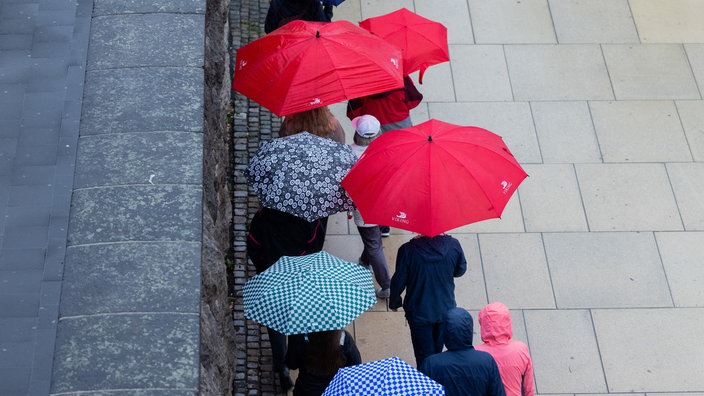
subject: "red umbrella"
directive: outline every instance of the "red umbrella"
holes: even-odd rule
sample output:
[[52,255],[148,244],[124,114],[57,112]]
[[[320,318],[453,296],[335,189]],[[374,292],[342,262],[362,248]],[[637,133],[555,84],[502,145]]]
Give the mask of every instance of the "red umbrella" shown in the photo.
[[422,85],[423,73],[428,66],[449,61],[449,54],[447,36],[447,28],[441,24],[423,17],[405,8],[402,8],[391,13],[361,21],[359,25],[402,49],[403,53],[404,73],[409,74],[420,69],[419,81]]
[[472,126],[460,126],[432,119],[412,127],[387,132],[372,142],[341,183],[359,210],[365,222],[388,225],[429,236],[433,236],[463,225],[491,218],[499,217],[511,196],[527,175],[507,148],[501,137],[487,130]]
[[296,20],[240,48],[237,53],[232,87],[279,116],[283,116],[356,98],[403,87],[403,74],[400,49],[363,29],[345,20],[330,22],[312,22]]

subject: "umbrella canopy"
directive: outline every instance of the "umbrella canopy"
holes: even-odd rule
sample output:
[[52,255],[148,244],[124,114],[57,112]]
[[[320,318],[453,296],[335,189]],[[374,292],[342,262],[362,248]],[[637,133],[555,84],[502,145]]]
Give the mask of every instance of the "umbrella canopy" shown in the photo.
[[443,386],[425,375],[397,357],[393,357],[372,362],[339,369],[337,373],[323,394],[323,396],[371,396],[382,395],[387,396],[400,395],[417,396],[424,395],[445,395]]
[[405,8],[402,8],[388,14],[363,20],[359,24],[362,28],[366,29],[387,41],[401,48],[403,53],[403,67],[405,75],[420,70],[419,81],[422,85],[422,77],[428,66],[449,61],[449,53],[447,35],[447,28],[441,24],[423,17]]
[[353,206],[351,199],[339,183],[356,161],[356,157],[349,146],[305,132],[275,139],[262,143],[251,159],[245,174],[249,184],[258,197],[263,206],[281,211],[311,221],[339,212],[350,210]]
[[376,303],[376,297],[371,272],[360,265],[344,261],[324,251],[304,256],[284,256],[268,269],[250,279],[244,286],[244,316],[287,335],[341,329]]
[[348,21],[342,20],[331,22],[314,22],[295,20],[240,48],[237,52],[232,88],[280,116],[288,115],[360,97],[403,87],[403,74],[400,49]]
[[432,119],[412,127],[387,132],[372,142],[341,183],[353,200],[365,222],[387,225],[432,236],[463,225],[500,216],[509,199],[527,175],[505,145],[501,137],[487,130],[472,126],[460,126]]

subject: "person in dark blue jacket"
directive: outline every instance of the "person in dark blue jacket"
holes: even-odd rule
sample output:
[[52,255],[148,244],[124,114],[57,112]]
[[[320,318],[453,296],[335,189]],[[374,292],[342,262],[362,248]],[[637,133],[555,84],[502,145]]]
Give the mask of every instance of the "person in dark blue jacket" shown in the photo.
[[505,396],[505,391],[498,367],[492,356],[486,352],[475,350],[472,345],[473,333],[473,320],[470,314],[464,308],[451,308],[445,315],[444,340],[447,351],[433,355],[427,358],[420,367],[420,371],[432,379],[443,385],[447,396]]
[[[389,306],[394,311],[403,306],[406,318],[409,325],[416,363],[418,368],[426,357],[442,351],[443,342],[441,336],[444,313],[456,306],[454,291],[454,278],[466,273],[467,263],[459,241],[451,236],[445,234],[432,237],[418,235],[398,248],[395,272],[391,280]],[[401,296],[405,289],[405,297]]]

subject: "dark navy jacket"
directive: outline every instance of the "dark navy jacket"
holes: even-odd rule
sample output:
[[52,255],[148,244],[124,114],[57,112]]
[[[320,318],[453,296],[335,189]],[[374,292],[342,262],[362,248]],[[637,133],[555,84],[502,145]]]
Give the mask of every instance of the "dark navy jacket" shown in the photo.
[[[458,240],[448,235],[440,235],[433,237],[421,236],[410,240],[399,248],[396,261],[396,269],[391,281],[389,306],[392,310],[403,306],[409,325],[425,325],[435,323],[442,323],[444,313],[456,306],[454,291],[454,278],[464,274],[467,267],[466,259]],[[402,301],[401,295],[405,288],[405,296]]]
[[461,308],[454,308],[445,313],[444,340],[447,351],[427,357],[421,365],[420,370],[429,377],[443,385],[447,396],[505,396],[505,391],[497,364],[489,353],[475,350],[472,345],[473,329],[473,320],[469,312]]

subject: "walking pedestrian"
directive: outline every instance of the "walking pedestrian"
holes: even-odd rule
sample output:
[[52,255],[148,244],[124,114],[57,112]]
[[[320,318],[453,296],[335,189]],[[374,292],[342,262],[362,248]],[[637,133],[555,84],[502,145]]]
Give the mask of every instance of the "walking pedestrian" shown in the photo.
[[[386,92],[349,100],[346,113],[350,120],[365,114],[371,115],[377,118],[381,124],[381,133],[393,130],[406,128],[413,125],[410,115],[410,110],[418,106],[423,99],[423,95],[418,91],[410,77],[406,75],[403,77],[404,87]],[[386,225],[380,225],[382,237],[388,237],[390,234],[390,227]]]
[[[315,253],[322,250],[325,238],[328,217],[311,222],[301,218],[273,209],[261,207],[251,219],[247,240],[247,253],[259,274],[267,269],[283,256],[299,256]],[[267,326],[272,353],[273,367],[274,372],[278,373],[281,386],[285,391],[289,389],[294,385],[285,362],[287,336]]]
[[331,11],[330,18],[327,17],[320,0],[270,0],[270,3],[265,20],[265,33],[269,33],[291,21],[296,20],[301,20],[317,22],[331,22]]
[[[391,280],[389,306],[394,311],[402,306],[409,326],[417,367],[421,365],[424,359],[431,355],[442,351],[443,343],[442,337],[443,315],[451,308],[456,307],[454,278],[461,276],[466,272],[467,265],[464,253],[458,240],[448,235],[443,234],[432,237],[418,235],[399,247],[397,255],[396,268]],[[405,297],[401,296],[405,289]]]
[[[376,280],[380,286],[376,291],[377,298],[388,299],[390,295],[390,278],[388,266],[383,250],[380,227],[375,224],[369,224],[364,221],[360,212],[356,208],[352,211],[355,224],[362,239],[364,247],[361,255],[359,259],[359,264],[372,269]],[[364,152],[369,144],[379,135],[380,129],[380,123],[373,115],[363,115],[353,119],[352,124],[355,130],[353,142],[350,146],[355,154],[359,158]]]
[[361,364],[361,356],[354,340],[350,333],[344,330],[334,330],[304,334],[293,335],[289,337],[289,347],[286,357],[286,364],[292,369],[298,369],[299,373],[293,391],[293,396],[321,396],[339,369],[344,367]]
[[512,321],[508,307],[500,302],[492,302],[481,309],[478,315],[479,323],[481,327],[481,338],[484,343],[475,347],[477,350],[486,352],[492,355],[498,366],[507,396],[533,396],[535,392],[532,361],[526,344],[518,340],[513,340]]
[[444,319],[444,341],[447,351],[429,356],[420,366],[420,371],[432,379],[443,385],[447,396],[505,396],[504,386],[496,363],[490,354],[477,350],[472,346],[473,332],[473,320],[469,312],[462,308],[455,307],[446,312]]

